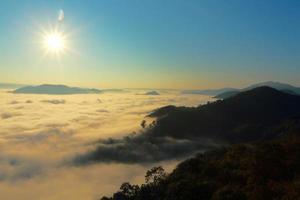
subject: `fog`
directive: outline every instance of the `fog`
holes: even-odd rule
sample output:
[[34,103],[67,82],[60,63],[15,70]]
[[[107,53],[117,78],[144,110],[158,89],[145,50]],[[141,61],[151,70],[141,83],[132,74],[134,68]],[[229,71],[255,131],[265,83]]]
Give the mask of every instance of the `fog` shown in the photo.
[[140,123],[149,112],[156,108],[167,105],[176,105],[195,106],[213,100],[208,96],[181,94],[177,91],[159,91],[160,95],[144,95],[147,91],[128,90],[124,92],[108,92],[100,94],[68,95],[46,95],[12,94],[5,90],[0,90],[0,199],[47,199],[51,200],[66,199],[79,200],[96,199],[103,195],[108,195],[116,190],[122,182],[142,183],[146,170],[153,166],[162,165],[170,172],[179,160],[169,158],[165,160],[161,159],[156,162],[139,163],[135,162],[105,162],[82,165],[73,165],[72,160],[78,156],[94,150],[99,142],[111,138],[121,138],[134,132],[140,132]]

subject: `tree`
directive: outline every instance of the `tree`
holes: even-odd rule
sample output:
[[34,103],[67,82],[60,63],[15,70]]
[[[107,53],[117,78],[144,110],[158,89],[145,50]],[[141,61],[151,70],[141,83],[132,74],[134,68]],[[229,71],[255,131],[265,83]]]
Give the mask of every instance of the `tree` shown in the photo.
[[146,128],[146,120],[143,120],[141,123],[141,127],[144,128]]
[[112,200],[112,198],[109,198],[105,196],[100,199],[101,200]]
[[123,194],[129,199],[130,199],[137,195],[137,194],[139,190],[139,186],[137,185],[131,185],[130,183],[126,182],[127,183],[123,183],[120,188],[120,189],[122,193]]
[[167,175],[164,169],[160,166],[156,167],[151,168],[153,169],[148,170],[146,174],[145,179],[146,184],[152,184],[150,183],[157,184],[159,183],[167,177]]

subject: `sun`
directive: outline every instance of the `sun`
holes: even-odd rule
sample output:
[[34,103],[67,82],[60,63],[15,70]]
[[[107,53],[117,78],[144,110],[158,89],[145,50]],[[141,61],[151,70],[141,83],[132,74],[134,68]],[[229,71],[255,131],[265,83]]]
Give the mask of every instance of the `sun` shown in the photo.
[[67,27],[60,23],[61,24],[51,25],[46,26],[48,27],[41,26],[43,25],[38,26],[35,30],[36,30],[35,35],[38,40],[34,41],[34,43],[38,44],[40,48],[42,55],[42,59],[47,58],[54,59],[60,61],[63,57],[76,54],[77,55],[79,55],[79,53],[73,49],[73,43],[70,41],[74,41],[74,31],[68,27]]
[[61,53],[63,53],[66,49],[66,38],[64,34],[61,32],[55,31],[53,32],[44,34],[43,40],[44,46],[48,53],[49,52],[56,53],[56,54]]
[[64,45],[64,42],[62,36],[56,33],[52,34],[51,34],[47,36],[45,41],[47,46],[50,50],[55,50],[55,51],[63,49]]

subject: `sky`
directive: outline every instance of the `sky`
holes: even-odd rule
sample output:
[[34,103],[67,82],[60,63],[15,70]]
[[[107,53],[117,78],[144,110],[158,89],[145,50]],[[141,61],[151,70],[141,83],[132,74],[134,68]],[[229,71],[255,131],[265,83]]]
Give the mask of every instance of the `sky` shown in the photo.
[[[106,88],[158,88],[193,89],[212,88],[228,86],[235,87],[243,87],[256,82],[273,80],[300,86],[300,11],[300,2],[293,0],[226,0],[126,0],[21,0],[0,0],[0,82],[18,83],[29,84],[56,83],[78,86]],[[67,36],[66,44],[69,50],[58,56],[52,53],[45,55],[42,42],[43,34],[51,32],[54,26],[59,26],[59,31]],[[58,12],[63,9],[65,17],[63,22],[58,22]]]

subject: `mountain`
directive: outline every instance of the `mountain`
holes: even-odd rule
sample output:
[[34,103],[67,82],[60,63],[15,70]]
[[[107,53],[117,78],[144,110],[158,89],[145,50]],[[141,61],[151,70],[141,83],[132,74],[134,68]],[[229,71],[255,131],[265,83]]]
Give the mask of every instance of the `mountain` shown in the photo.
[[224,92],[219,94],[215,96],[214,97],[214,98],[219,99],[226,99],[234,96],[238,94],[240,91],[226,91],[228,92]]
[[283,90],[279,90],[281,91],[285,93],[286,93],[294,95],[300,95],[300,94],[295,92],[295,91],[287,89],[281,89]]
[[242,89],[232,88],[211,89],[203,90],[184,90],[180,92],[183,94],[190,94],[209,95],[214,96],[214,98],[221,99],[228,98],[237,94],[238,92],[250,90],[259,87],[266,86],[271,87],[278,90],[293,92],[293,93],[298,94],[300,95],[300,87],[296,87],[288,84],[277,82],[270,81],[266,82],[263,82],[251,85],[247,87]]
[[253,89],[257,87],[268,86],[286,93],[297,95],[300,95],[300,88],[287,84],[276,82],[268,81],[270,82],[264,82],[255,84],[239,90],[235,90],[227,91],[217,94],[214,98],[221,99],[225,99],[234,96],[240,92],[243,91],[245,91]]
[[257,87],[266,86],[271,87],[278,90],[287,90],[292,91],[298,94],[300,94],[300,87],[296,87],[288,84],[277,82],[269,81],[267,82],[263,82],[255,84],[252,85],[241,90],[243,90],[244,91],[252,89]]
[[203,153],[182,162],[168,176],[162,167],[155,167],[147,171],[145,178],[145,183],[141,185],[132,185],[129,183],[123,183],[118,191],[110,198],[102,196],[101,200],[186,200],[245,200],[268,199],[286,200],[293,199],[299,199],[300,195],[300,137],[293,136],[268,142],[237,145]]
[[156,91],[148,91],[150,92],[147,92],[143,95],[161,95]]
[[[151,139],[145,142],[147,149],[153,147],[150,152],[154,151],[159,147],[154,139],[166,136],[173,144],[180,137],[182,143],[190,139],[194,141],[205,138],[211,138],[236,144],[217,147],[199,154],[180,163],[173,172],[167,174],[162,167],[155,167],[147,171],[145,177],[145,183],[141,185],[132,185],[127,182],[122,184],[119,190],[110,197],[102,197],[101,200],[200,200],[239,200],[272,199],[284,200],[289,199],[299,199],[300,191],[300,96],[280,91],[270,87],[263,86],[238,93],[233,97],[197,107],[185,107],[165,106],[154,111],[148,116],[156,119],[143,134]],[[184,150],[189,146],[182,148],[177,148],[176,153]],[[163,144],[165,148],[170,149],[170,143]],[[111,155],[106,146],[104,153]],[[116,144],[112,141],[107,142],[114,144],[113,148],[116,149]],[[124,152],[124,145],[118,151]],[[130,137],[120,143],[126,143]],[[129,154],[120,154],[124,157]],[[149,155],[144,153],[144,157]]]
[[21,93],[26,94],[55,94],[59,95],[70,94],[97,94],[101,93],[101,91],[97,89],[90,89],[75,87],[70,87],[63,85],[57,85],[43,84],[45,85],[33,86],[28,86],[22,87],[13,91],[13,93],[17,94]]
[[276,137],[281,132],[273,132],[274,127],[288,119],[300,115],[300,96],[296,95],[287,94],[272,88],[263,86],[248,91],[242,92],[233,97],[223,100],[218,101],[197,107],[180,107],[170,106],[161,108],[154,111],[148,116],[156,118],[153,124],[149,129],[147,134],[158,136],[165,136],[177,138],[209,138],[231,142],[247,142],[272,138]]
[[230,91],[239,91],[239,89],[233,88],[222,88],[220,89],[216,89],[200,90],[184,90],[180,93],[185,94],[190,94],[207,95],[213,95],[211,96],[217,95],[221,93],[227,92]]
[[[227,92],[226,92],[219,94],[215,96],[214,97],[214,98],[219,99],[226,99],[234,96],[241,92],[242,91],[229,91]],[[295,95],[299,95],[299,94],[291,90],[287,89],[281,89],[283,90],[278,90],[284,93]]]

